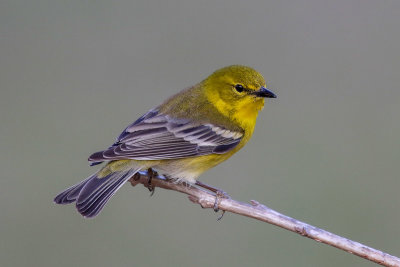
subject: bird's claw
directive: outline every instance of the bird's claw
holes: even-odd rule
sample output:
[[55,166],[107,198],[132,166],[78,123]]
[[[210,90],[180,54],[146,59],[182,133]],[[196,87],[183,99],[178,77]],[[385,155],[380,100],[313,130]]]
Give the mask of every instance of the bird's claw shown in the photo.
[[[219,189],[203,183],[199,181],[196,181],[195,185],[199,186],[212,192],[215,193],[215,200],[213,208],[215,212],[218,212],[219,210],[219,205],[220,199],[224,198],[226,199],[230,199],[230,196],[225,192]],[[216,220],[221,220],[225,212],[223,209],[221,216]]]
[[226,192],[219,190],[218,189],[215,193],[215,199],[214,206],[213,208],[215,212],[218,212],[219,210],[219,204],[221,199],[229,199],[230,197]]
[[[220,211],[219,210],[219,204],[222,198],[223,199],[229,199],[230,197],[226,192],[219,190],[218,189],[215,193],[215,200],[213,210],[216,212]],[[217,221],[221,220],[225,213],[225,210],[222,210],[222,214],[217,219]]]
[[151,168],[150,167],[147,171],[148,177],[148,183],[147,187],[150,192],[150,196],[153,196],[155,191],[155,186],[151,183],[153,178],[159,175],[158,174],[158,173]]

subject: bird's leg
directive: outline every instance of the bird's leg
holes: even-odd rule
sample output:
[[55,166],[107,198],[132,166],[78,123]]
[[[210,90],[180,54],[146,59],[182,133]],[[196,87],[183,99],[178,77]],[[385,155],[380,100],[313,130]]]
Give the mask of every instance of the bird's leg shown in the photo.
[[151,193],[150,196],[154,196],[153,195],[155,191],[155,187],[151,184],[152,179],[157,176],[158,176],[158,173],[151,168],[148,168],[147,172],[148,178],[148,188]]
[[211,186],[207,184],[203,183],[199,181],[196,181],[195,184],[196,185],[203,188],[208,190],[216,194],[218,193],[222,198],[226,198],[229,199],[230,197],[227,193],[222,190]]
[[[214,206],[213,208],[215,212],[218,212],[219,210],[219,203],[222,197],[223,198],[229,199],[230,197],[227,193],[219,189],[203,183],[199,181],[196,181],[195,185],[199,186],[212,192],[215,193],[215,199]],[[216,220],[220,220],[223,216],[225,212],[223,209],[221,216]]]

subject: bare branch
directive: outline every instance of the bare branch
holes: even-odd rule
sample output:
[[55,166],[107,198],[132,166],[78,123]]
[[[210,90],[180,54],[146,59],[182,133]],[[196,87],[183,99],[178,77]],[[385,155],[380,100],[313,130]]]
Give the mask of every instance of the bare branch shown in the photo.
[[[227,211],[252,218],[272,224],[299,234],[319,242],[327,244],[363,258],[367,259],[383,266],[400,267],[400,258],[391,255],[359,243],[334,234],[305,223],[284,215],[261,204],[256,201],[252,200],[250,204],[241,202],[228,198],[220,198],[217,206],[223,211]],[[165,177],[159,175],[151,180],[151,188],[158,187],[183,193],[189,195],[189,199],[193,202],[199,204],[203,208],[214,208],[215,200],[215,194],[194,186],[189,185],[185,183],[176,183],[167,181]],[[140,183],[149,189],[148,178],[146,172],[142,172],[132,177],[129,181],[134,186]]]

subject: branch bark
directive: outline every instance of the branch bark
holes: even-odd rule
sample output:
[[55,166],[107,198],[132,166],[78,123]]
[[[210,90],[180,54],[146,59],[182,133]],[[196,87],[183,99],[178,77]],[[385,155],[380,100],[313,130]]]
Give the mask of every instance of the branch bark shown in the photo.
[[[252,218],[275,225],[288,230],[322,243],[335,247],[384,266],[396,267],[400,267],[400,258],[391,255],[359,243],[337,235],[287,216],[280,213],[261,204],[252,199],[250,204],[237,201],[230,198],[220,198],[218,202],[218,208],[223,211],[227,211]],[[151,186],[148,182],[147,172],[139,172],[128,181],[134,186],[140,183],[149,188],[153,188],[158,187],[183,193],[189,195],[189,200],[200,205],[203,208],[214,208],[216,197],[214,193],[202,189],[195,186],[184,183],[176,183],[168,181],[165,177],[158,175],[151,180]]]

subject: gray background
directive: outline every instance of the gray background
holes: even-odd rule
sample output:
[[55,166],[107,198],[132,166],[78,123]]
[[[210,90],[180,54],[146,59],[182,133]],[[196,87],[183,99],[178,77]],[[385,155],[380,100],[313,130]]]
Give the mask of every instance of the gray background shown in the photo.
[[231,64],[247,64],[262,72],[279,98],[267,101],[265,109],[260,115],[253,139],[243,150],[228,161],[203,175],[201,180],[225,190],[235,199],[246,201],[254,199],[288,215],[396,255],[400,256],[400,181],[399,177],[400,155],[400,2],[368,0],[238,1],[0,1],[0,148],[0,266],[335,266],[375,266],[367,261],[270,225],[228,213],[221,222],[216,222],[217,215],[192,204],[183,195],[158,189],[152,199],[145,188],[124,186],[96,219],[83,219],[72,206],[56,206],[51,199],[61,190],[83,179],[98,168],[88,166],[86,160],[90,153],[107,147],[126,125],[173,93],[200,81],[216,69]]

